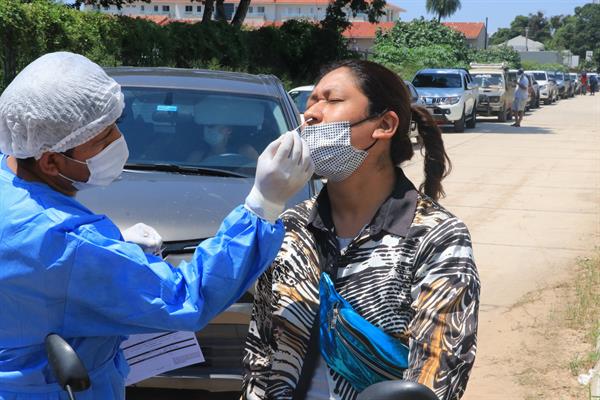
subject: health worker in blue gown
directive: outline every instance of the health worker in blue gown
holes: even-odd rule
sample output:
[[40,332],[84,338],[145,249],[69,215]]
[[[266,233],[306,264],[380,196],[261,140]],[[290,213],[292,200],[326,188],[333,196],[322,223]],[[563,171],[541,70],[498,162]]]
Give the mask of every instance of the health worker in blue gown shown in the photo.
[[127,145],[115,123],[122,113],[124,100],[119,85],[97,65],[81,55],[61,52],[43,55],[24,69],[0,95],[0,284],[0,400],[66,399],[49,367],[44,346],[45,336],[52,332],[64,336],[79,355],[90,374],[91,388],[77,395],[80,400],[108,400],[125,398],[124,381],[129,369],[119,348],[126,335],[166,330],[198,330],[240,297],[273,260],[280,248],[284,234],[283,224],[277,219],[286,201],[308,181],[313,169],[308,149],[297,133],[288,132],[267,147],[258,160],[255,183],[245,202],[226,217],[215,237],[200,244],[190,262],[174,267],[156,256],[143,251],[141,246],[150,247],[160,245],[160,236],[151,228],[140,224],[122,233],[108,217],[95,214],[73,198],[78,191],[88,187],[107,185],[119,176],[128,157]]

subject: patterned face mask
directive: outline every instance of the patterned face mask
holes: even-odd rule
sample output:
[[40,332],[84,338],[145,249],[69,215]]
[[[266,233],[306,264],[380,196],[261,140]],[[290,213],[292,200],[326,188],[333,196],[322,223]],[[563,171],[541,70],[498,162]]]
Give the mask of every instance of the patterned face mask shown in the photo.
[[381,116],[386,110],[380,114],[368,117],[353,124],[348,121],[325,123],[306,126],[301,132],[301,137],[306,141],[310,151],[311,157],[315,166],[315,173],[331,181],[338,182],[345,180],[356,171],[368,156],[368,150],[377,142],[377,138],[370,146],[363,150],[353,147],[351,143],[351,127],[358,125],[368,120]]

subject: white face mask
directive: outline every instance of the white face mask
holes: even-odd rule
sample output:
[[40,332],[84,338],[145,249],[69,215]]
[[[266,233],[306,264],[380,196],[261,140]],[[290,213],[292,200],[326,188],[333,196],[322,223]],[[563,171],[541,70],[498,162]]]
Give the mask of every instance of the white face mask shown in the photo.
[[345,180],[355,172],[362,164],[368,155],[368,150],[378,141],[376,140],[369,146],[363,150],[355,148],[351,143],[351,127],[362,123],[377,116],[372,116],[353,124],[347,121],[328,123],[324,123],[306,126],[301,133],[301,137],[306,141],[309,148],[311,157],[315,166],[315,173],[331,181],[338,182]]
[[223,145],[227,141],[227,136],[220,131],[217,127],[207,127],[203,135],[204,139],[210,146],[215,147]]
[[63,175],[59,174],[62,177],[72,182],[73,186],[78,190],[83,190],[89,188],[109,185],[121,175],[124,166],[129,156],[128,148],[123,136],[113,142],[99,153],[84,162],[68,157],[63,154],[64,157],[81,164],[86,164],[90,172],[90,176],[86,182],[77,181]]

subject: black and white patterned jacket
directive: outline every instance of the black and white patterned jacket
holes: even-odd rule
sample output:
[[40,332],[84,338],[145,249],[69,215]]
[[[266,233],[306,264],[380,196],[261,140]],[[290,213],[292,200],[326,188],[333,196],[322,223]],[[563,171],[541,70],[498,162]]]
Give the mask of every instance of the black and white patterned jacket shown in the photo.
[[[464,392],[475,357],[480,283],[473,257],[470,235],[465,225],[433,200],[418,192],[398,168],[396,186],[391,196],[384,202],[371,222],[350,244],[343,254],[339,251],[331,217],[330,206],[326,187],[316,199],[307,201],[286,212],[283,217],[287,231],[281,251],[271,267],[259,280],[244,358],[245,373],[242,398],[251,400],[274,399],[280,400],[305,398],[318,353],[317,315],[319,307],[319,277],[322,270],[334,273],[336,290],[368,321],[409,345],[409,367],[404,374],[404,379],[420,382],[432,388],[441,400],[459,399]],[[355,399],[357,393],[346,380],[330,369],[330,398],[344,400]]]

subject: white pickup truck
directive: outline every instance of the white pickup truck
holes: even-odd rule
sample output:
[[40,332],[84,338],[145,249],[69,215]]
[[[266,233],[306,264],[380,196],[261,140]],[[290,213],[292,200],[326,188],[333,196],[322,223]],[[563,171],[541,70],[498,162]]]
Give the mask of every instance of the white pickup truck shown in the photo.
[[464,132],[465,128],[475,128],[476,124],[477,103],[478,97],[478,87],[474,83],[468,71],[464,69],[424,69],[417,72],[412,82],[426,106],[438,124],[454,124],[454,132]]

